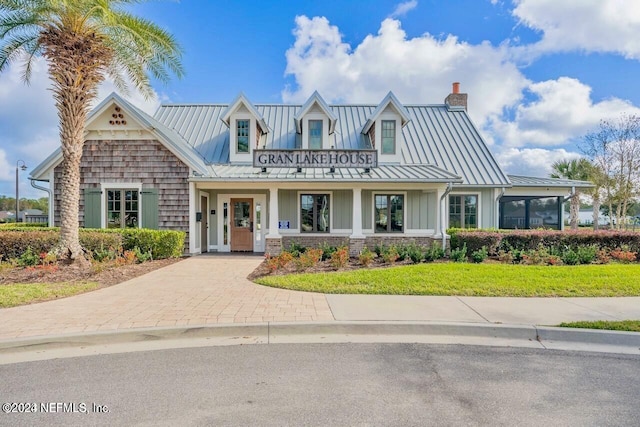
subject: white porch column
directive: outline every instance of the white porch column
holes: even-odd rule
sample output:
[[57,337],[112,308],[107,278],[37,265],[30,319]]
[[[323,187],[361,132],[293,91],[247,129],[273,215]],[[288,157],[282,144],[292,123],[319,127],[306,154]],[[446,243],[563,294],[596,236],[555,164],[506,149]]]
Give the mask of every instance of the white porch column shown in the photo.
[[353,206],[352,210],[353,214],[352,219],[352,231],[351,238],[364,238],[362,226],[362,188],[353,188]]
[[196,198],[197,194],[196,189],[196,184],[193,182],[189,182],[189,193],[188,197],[189,203],[189,253],[192,254],[196,253],[196,223],[195,219],[196,207]]
[[278,195],[278,187],[274,187],[269,189],[269,235],[266,237],[275,238],[280,238],[279,229],[279,218]]

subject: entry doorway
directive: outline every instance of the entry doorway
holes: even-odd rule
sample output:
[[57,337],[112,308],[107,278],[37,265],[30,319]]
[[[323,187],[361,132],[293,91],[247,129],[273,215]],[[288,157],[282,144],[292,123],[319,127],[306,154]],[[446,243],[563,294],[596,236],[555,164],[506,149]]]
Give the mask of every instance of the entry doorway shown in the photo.
[[201,195],[200,206],[201,214],[200,233],[201,253],[208,252],[208,221],[208,197]]
[[230,201],[231,208],[230,247],[231,251],[245,252],[254,250],[254,229],[253,206],[253,199],[249,198],[232,198]]

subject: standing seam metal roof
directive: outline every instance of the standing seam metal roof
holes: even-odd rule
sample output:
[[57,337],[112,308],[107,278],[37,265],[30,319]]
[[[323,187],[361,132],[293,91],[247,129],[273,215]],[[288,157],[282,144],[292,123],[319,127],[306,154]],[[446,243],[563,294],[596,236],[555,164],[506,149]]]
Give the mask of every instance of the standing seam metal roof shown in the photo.
[[[402,130],[404,142],[402,150],[403,165],[398,165],[387,173],[400,174],[403,167],[414,165],[432,165],[462,179],[462,186],[511,186],[509,179],[501,169],[465,110],[451,109],[444,105],[404,105],[411,119]],[[228,105],[224,104],[208,105],[162,105],[155,115],[155,119],[174,130],[211,165],[229,164],[229,129],[221,119]],[[292,149],[301,147],[301,137],[296,131],[294,118],[303,106],[297,105],[256,104],[255,108],[264,119],[269,129],[267,134],[262,136],[260,148],[281,149]],[[367,121],[378,105],[334,105],[329,107],[338,119],[335,134],[335,149],[361,149],[372,148],[368,137],[360,132]]]

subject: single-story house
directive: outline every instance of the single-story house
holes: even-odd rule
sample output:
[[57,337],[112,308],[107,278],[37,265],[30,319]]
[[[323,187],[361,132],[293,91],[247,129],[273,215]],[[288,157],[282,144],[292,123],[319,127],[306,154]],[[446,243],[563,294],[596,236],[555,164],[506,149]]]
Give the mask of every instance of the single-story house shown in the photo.
[[[185,251],[192,254],[210,251],[247,251],[276,253],[296,242],[306,246],[347,244],[354,255],[365,246],[403,241],[426,243],[445,238],[447,227],[562,228],[562,202],[578,187],[589,187],[589,182],[505,175],[467,113],[467,95],[456,85],[441,105],[404,105],[391,91],[378,105],[328,105],[316,91],[303,105],[254,104],[242,94],[229,104],[184,104],[162,105],[152,117],[113,93],[95,108],[87,120],[81,170],[80,225],[93,228],[138,227],[184,230],[188,235]],[[35,185],[50,191],[49,224],[59,224],[61,153],[59,148],[30,173]]]

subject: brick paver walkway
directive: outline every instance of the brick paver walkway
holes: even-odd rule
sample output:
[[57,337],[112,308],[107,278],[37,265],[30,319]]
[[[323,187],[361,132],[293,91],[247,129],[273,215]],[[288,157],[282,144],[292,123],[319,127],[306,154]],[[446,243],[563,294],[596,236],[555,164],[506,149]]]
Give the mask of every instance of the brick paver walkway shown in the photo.
[[193,257],[120,284],[84,294],[54,301],[0,310],[0,339],[46,335],[148,327],[198,325],[221,323],[246,323],[276,321],[329,321],[334,319],[324,295],[320,294],[283,290],[259,286],[247,280],[246,276],[262,261],[262,257],[235,255],[212,255]]

